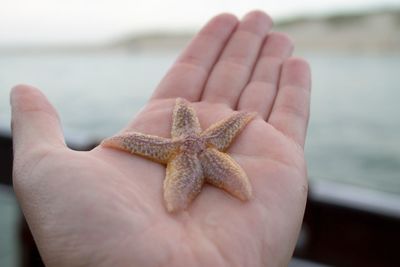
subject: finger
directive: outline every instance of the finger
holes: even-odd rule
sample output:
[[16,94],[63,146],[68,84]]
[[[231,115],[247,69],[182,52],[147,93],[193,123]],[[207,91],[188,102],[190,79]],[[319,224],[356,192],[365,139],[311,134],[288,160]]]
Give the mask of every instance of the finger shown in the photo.
[[308,64],[305,60],[298,58],[290,58],[283,63],[279,86],[277,94],[268,122],[276,128],[302,146],[304,145],[307,127],[309,117],[310,101],[311,77],[310,69]]
[[246,15],[239,24],[238,28],[233,34],[226,46],[221,56],[211,73],[203,93],[202,99],[211,102],[218,102],[228,104],[231,108],[236,107],[237,102],[242,90],[247,83],[251,75],[252,70],[262,44],[267,33],[272,26],[272,21],[269,16],[262,12],[258,11],[253,11]]
[[152,99],[183,97],[190,101],[197,101],[199,100],[206,80],[212,67],[218,58],[229,37],[236,26],[238,20],[235,16],[228,14],[222,14],[212,19],[193,39],[162,80],[153,95]]
[[22,156],[28,152],[33,151],[37,148],[47,149],[53,147],[65,147],[64,139],[59,119],[55,109],[38,89],[25,85],[18,85],[12,89],[10,98],[12,114],[12,130],[14,150],[14,154],[17,156]]
[[292,54],[293,48],[293,44],[287,35],[280,33],[271,33],[266,40],[255,67],[252,77],[250,81],[241,94],[238,105],[238,110],[249,110],[258,112],[264,119],[268,118],[276,94],[282,62]]

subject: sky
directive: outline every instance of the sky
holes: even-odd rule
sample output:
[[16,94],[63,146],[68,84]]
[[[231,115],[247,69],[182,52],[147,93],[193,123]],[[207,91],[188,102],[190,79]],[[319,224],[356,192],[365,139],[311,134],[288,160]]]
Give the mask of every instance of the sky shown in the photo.
[[0,0],[0,46],[38,44],[92,44],[110,41],[128,34],[142,33],[148,31],[192,31],[200,28],[210,17],[222,12],[231,12],[240,17],[248,11],[254,9],[260,9],[266,11],[276,20],[293,16],[306,15],[322,15],[328,13],[348,12],[380,7],[395,6],[400,7],[400,0],[304,0],[300,1],[286,0],[199,0],[195,1],[189,0],[146,0],[142,1],[132,0],[19,0]]

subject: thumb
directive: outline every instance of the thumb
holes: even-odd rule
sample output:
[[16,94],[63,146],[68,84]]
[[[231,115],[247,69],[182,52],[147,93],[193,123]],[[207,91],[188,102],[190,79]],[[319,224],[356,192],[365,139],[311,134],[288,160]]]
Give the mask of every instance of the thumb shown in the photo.
[[25,85],[19,85],[12,88],[10,97],[12,116],[11,120],[14,152],[15,157],[21,156],[27,154],[31,151],[39,150],[43,151],[56,147],[65,147],[64,137],[57,112],[44,95],[37,89],[33,87]]

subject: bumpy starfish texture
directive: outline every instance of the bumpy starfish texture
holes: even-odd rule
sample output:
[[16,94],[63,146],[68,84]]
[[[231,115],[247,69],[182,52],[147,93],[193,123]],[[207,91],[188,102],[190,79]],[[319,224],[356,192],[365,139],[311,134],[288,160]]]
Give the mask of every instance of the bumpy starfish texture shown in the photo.
[[130,132],[106,139],[102,142],[103,146],[114,148],[129,152],[149,159],[167,165],[166,176],[164,183],[164,198],[167,210],[171,212],[185,209],[189,204],[200,192],[205,181],[226,191],[236,197],[244,201],[249,199],[253,193],[248,177],[240,166],[225,152],[234,139],[250,120],[254,119],[255,113],[245,112],[237,112],[225,119],[214,124],[202,132],[199,122],[194,110],[185,99],[177,98],[173,113],[173,118],[171,134],[171,139],[134,132]]

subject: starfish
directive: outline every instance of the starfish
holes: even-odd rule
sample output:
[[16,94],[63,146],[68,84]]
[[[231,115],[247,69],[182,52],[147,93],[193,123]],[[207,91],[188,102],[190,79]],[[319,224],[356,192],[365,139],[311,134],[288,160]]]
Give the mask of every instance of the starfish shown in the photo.
[[189,204],[201,191],[204,181],[226,191],[232,195],[244,201],[248,200],[252,194],[252,189],[248,177],[240,166],[225,152],[233,140],[256,114],[251,112],[236,112],[229,117],[214,124],[204,131],[201,130],[199,121],[194,110],[185,99],[177,98],[173,112],[171,139],[134,132],[129,132],[103,140],[102,145],[132,153],[162,164],[166,165],[166,177],[164,181],[164,200],[168,211],[173,212],[186,209]]

